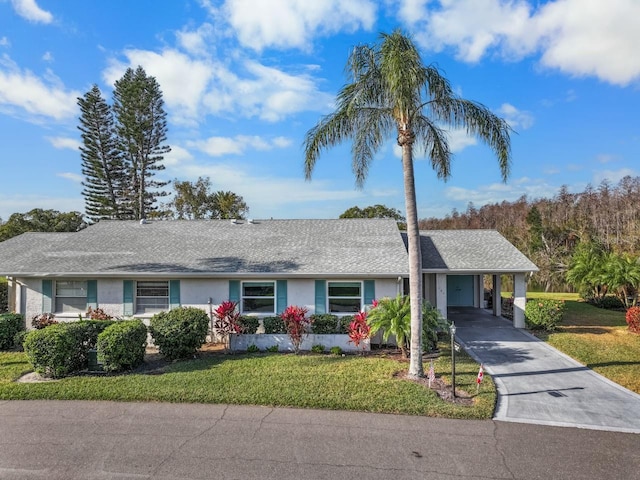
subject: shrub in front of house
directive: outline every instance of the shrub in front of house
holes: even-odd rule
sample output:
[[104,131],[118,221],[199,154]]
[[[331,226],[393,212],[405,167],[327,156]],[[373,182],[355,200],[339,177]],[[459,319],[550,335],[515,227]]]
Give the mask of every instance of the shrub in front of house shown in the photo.
[[17,333],[25,329],[24,318],[21,314],[5,313],[0,315],[0,351],[14,349],[14,339]]
[[257,345],[253,344],[252,344],[247,347],[247,353],[259,353],[260,351],[259,347]]
[[353,315],[345,315],[347,316],[343,316],[339,317],[339,323],[338,332],[336,333],[343,334],[348,334],[351,323],[354,320],[355,316]]
[[5,281],[0,281],[0,313],[8,312],[8,283]]
[[72,337],[76,348],[74,349],[72,358],[70,359],[71,371],[76,371],[83,370],[88,368],[89,354],[89,350],[93,350],[97,348],[98,336],[107,328],[114,323],[114,321],[92,320],[82,320],[82,321],[66,323],[64,326]]
[[98,335],[96,347],[98,354],[98,361],[102,363],[104,371],[110,371],[114,372],[132,369],[140,365],[144,360],[145,351],[147,336],[147,328],[141,320],[136,319],[116,322],[110,325],[106,328]]
[[606,295],[602,297],[590,299],[589,303],[599,308],[610,310],[622,310],[625,308],[623,303],[617,296],[611,295]]
[[640,334],[640,306],[633,306],[627,310],[625,317],[628,327],[629,331],[634,332],[632,333]]
[[338,316],[331,314],[312,314],[310,318],[312,322],[311,329],[313,334],[335,334],[339,333],[339,320]]
[[67,328],[68,324],[56,324],[46,328],[33,330],[26,335],[23,346],[29,361],[37,373],[55,378],[63,377],[74,370],[73,361],[77,347],[74,336]]
[[525,320],[528,328],[535,330],[554,331],[561,321],[564,314],[565,305],[563,301],[559,300],[545,299],[532,299],[525,304]]
[[160,312],[151,317],[149,330],[160,353],[172,360],[192,356],[205,342],[209,327],[209,317],[205,311],[194,307],[179,307],[166,312]]
[[30,331],[23,330],[19,330],[14,336],[14,348],[18,350],[19,351],[24,351],[23,343],[26,336],[29,332]]
[[242,333],[247,334],[255,334],[259,326],[259,318],[252,316],[242,316],[238,319],[238,323],[241,329]]
[[265,334],[282,334],[286,333],[286,329],[285,324],[281,317],[277,316],[267,317],[263,318],[263,322]]
[[313,346],[312,344],[311,350],[313,353],[317,353],[319,354],[324,353],[325,349],[325,346],[321,344],[314,344]]
[[304,307],[292,305],[287,307],[281,315],[280,315],[285,325],[286,330],[294,350],[295,355],[299,353],[300,347],[304,339],[311,332],[311,320],[306,315],[308,310]]

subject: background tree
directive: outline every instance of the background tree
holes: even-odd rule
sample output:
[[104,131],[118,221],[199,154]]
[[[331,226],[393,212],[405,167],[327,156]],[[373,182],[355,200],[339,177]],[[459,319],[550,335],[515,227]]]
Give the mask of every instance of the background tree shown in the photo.
[[400,229],[405,229],[406,227],[405,218],[399,210],[379,204],[362,208],[355,206],[345,210],[338,218],[391,218],[396,220]]
[[115,135],[113,115],[111,109],[103,97],[97,85],[93,85],[92,89],[82,97],[77,99],[81,112],[79,129],[81,132],[82,144],[80,148],[82,163],[82,173],[85,177],[82,193],[85,199],[85,212],[91,221],[97,221],[101,219],[116,219],[121,218],[120,210],[121,194],[124,182],[124,168]]
[[198,219],[213,218],[213,212],[212,195],[210,192],[211,182],[208,177],[199,177],[196,182],[173,180],[174,195],[173,199],[169,204],[173,211],[175,219]]
[[249,209],[242,197],[230,191],[216,191],[213,195],[213,202],[214,218],[223,219],[243,219],[248,213]]
[[7,221],[0,226],[0,242],[26,232],[74,232],[82,229],[87,226],[82,214],[74,211],[70,212],[61,212],[54,210],[33,209],[26,213],[15,213],[11,215]]
[[389,137],[394,137],[402,150],[402,158],[408,243],[411,316],[411,328],[409,377],[424,377],[421,340],[422,326],[422,269],[413,162],[414,148],[418,146],[429,159],[439,178],[447,179],[450,175],[451,154],[447,135],[442,127],[465,128],[467,133],[476,136],[491,147],[497,155],[503,179],[507,177],[510,161],[510,129],[507,123],[480,104],[459,98],[447,80],[436,67],[424,64],[413,42],[399,31],[382,35],[380,43],[372,46],[365,45],[355,46],[348,59],[349,82],[338,93],[336,111],[323,118],[307,134],[305,142],[305,172],[308,180],[322,150],[353,138],[352,161],[357,186],[362,186],[374,155]]
[[249,209],[242,197],[230,191],[221,191],[211,192],[211,182],[209,177],[199,177],[196,182],[174,180],[174,197],[168,205],[174,218],[181,219],[243,219],[248,213]]
[[156,199],[169,194],[161,189],[167,185],[169,181],[159,181],[152,179],[158,171],[164,170],[163,155],[171,151],[170,147],[164,144],[167,138],[167,129],[166,114],[161,90],[155,78],[147,75],[143,68],[139,66],[136,70],[129,68],[121,78],[115,82],[113,97],[113,109],[115,117],[119,149],[123,155],[128,184],[123,194],[128,215],[137,220],[147,217],[149,213],[157,210]]

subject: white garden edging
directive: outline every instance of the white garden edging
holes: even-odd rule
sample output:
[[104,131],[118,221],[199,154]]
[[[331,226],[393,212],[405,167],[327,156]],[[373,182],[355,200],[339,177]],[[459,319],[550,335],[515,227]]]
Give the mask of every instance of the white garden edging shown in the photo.
[[[250,345],[255,345],[262,351],[277,344],[280,351],[295,351],[288,334],[232,334],[230,340],[230,349],[233,351],[246,351]],[[358,349],[354,344],[349,342],[349,337],[345,334],[308,334],[303,340],[299,350],[310,351],[313,345],[323,345],[327,352],[334,346],[340,347],[345,352],[352,352],[363,351],[363,345],[366,352],[370,350],[370,341],[366,339]]]

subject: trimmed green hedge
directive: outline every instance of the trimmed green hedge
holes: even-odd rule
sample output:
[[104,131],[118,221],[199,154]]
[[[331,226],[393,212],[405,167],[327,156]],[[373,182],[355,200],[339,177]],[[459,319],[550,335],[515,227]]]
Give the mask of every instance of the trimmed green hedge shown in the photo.
[[194,307],[179,307],[166,312],[157,313],[151,318],[149,330],[160,353],[170,359],[186,358],[195,354],[198,349],[205,343],[209,327],[209,317],[205,311]]
[[131,320],[119,321],[109,326],[101,333],[97,336],[97,343],[98,361],[102,363],[104,371],[121,371],[134,368],[143,363],[144,359],[147,336],[147,328],[141,320]]
[[263,323],[265,331],[265,334],[282,334],[286,333],[286,328],[284,322],[281,317],[277,316],[267,317],[263,318]]
[[317,334],[334,334],[339,333],[339,320],[338,316],[331,314],[313,314],[310,316],[311,322],[311,329],[312,333]]
[[14,343],[14,339],[17,333],[25,329],[24,317],[21,314],[5,313],[0,315],[0,351],[13,349],[15,345]]
[[5,281],[0,281],[0,313],[8,312],[8,283]]
[[88,368],[88,350],[96,348],[98,335],[114,322],[110,321],[78,321],[78,322],[54,324],[42,329],[30,331],[25,337],[23,346],[29,360],[37,373],[56,378],[62,377],[76,371]]
[[242,329],[242,333],[247,334],[255,334],[259,326],[259,318],[254,316],[241,316],[238,322]]

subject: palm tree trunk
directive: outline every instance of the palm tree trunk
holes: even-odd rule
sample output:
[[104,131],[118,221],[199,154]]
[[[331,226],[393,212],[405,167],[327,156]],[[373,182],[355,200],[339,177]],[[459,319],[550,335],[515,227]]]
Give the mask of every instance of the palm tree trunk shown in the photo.
[[402,157],[408,244],[409,266],[409,275],[411,318],[410,361],[408,376],[415,378],[424,376],[424,371],[422,359],[422,344],[421,340],[422,328],[422,263],[415,188],[414,171],[411,142],[405,142],[402,146]]

